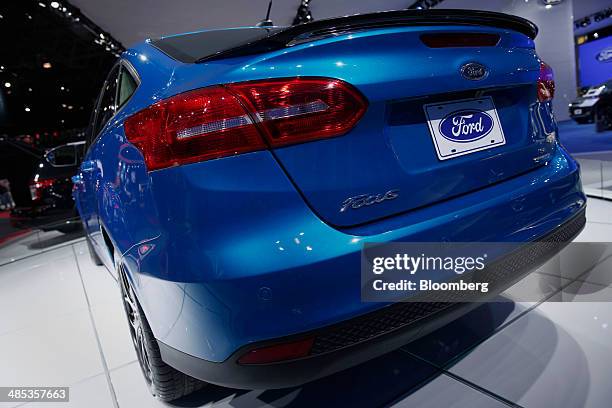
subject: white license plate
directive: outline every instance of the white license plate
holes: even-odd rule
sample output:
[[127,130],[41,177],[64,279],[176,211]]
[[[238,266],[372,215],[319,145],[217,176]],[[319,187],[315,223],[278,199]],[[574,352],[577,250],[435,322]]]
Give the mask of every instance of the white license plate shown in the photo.
[[433,142],[439,159],[444,160],[504,145],[506,141],[497,112],[491,97],[481,98],[444,103],[426,104],[424,108]]
[[575,115],[579,115],[582,114],[583,110],[582,112],[582,109],[575,109],[574,112]]

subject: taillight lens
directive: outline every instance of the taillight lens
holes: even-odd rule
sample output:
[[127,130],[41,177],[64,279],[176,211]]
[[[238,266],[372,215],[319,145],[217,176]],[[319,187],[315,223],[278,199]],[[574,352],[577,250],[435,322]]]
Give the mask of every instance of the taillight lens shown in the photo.
[[541,102],[546,102],[552,100],[554,96],[555,91],[555,87],[554,74],[553,69],[547,64],[541,61],[540,68],[540,72],[537,84],[538,94],[538,100]]
[[42,191],[49,188],[53,186],[57,179],[40,179],[37,181],[32,181],[29,187],[31,195],[32,200],[35,201],[42,199]]
[[133,115],[124,122],[126,137],[142,151],[148,170],[155,170],[176,165],[196,162],[279,146],[337,136],[345,133],[353,127],[362,116],[367,107],[366,101],[354,88],[340,80],[321,78],[292,78],[239,83],[223,86],[213,86],[183,93],[157,103]]
[[342,135],[352,128],[362,116],[367,106],[365,100],[354,88],[340,80],[317,78],[274,80],[232,84],[227,87],[242,98],[264,131],[265,137],[272,147],[321,139]]
[[266,147],[252,121],[236,98],[223,87],[216,86],[187,92],[157,103],[135,114],[124,122],[125,133],[129,140],[139,148],[143,154],[148,169],[153,170],[261,149]]

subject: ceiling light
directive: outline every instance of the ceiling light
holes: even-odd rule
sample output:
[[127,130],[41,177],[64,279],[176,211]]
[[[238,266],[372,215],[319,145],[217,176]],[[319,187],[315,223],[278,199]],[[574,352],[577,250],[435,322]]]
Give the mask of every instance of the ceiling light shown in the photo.
[[60,89],[63,90],[65,89],[64,86],[61,86]]
[[51,7],[57,9],[59,7],[59,3],[55,1],[54,1],[50,3]]
[[46,5],[44,3],[40,2],[38,3],[40,7],[46,7]]
[[44,62],[42,65],[43,68],[46,69],[50,69],[52,66],[53,65],[49,62]]
[[32,110],[30,108],[26,106],[25,109],[26,112],[30,112]]
[[4,85],[6,88],[10,88],[11,87],[11,83],[9,82],[5,82]]
[[597,32],[593,34],[594,38],[599,38],[599,34]]
[[552,5],[550,4],[548,4],[544,7],[547,9],[551,9],[552,7]]
[[104,39],[105,38],[104,34],[101,33],[99,34],[100,38]]

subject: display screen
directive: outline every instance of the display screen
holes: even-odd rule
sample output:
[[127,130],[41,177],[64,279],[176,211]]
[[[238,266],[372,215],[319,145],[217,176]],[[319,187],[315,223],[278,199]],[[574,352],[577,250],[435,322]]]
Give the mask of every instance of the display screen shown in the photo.
[[597,85],[612,79],[612,35],[598,40],[589,42],[579,46],[578,50],[579,54],[580,78],[580,85],[584,87]]

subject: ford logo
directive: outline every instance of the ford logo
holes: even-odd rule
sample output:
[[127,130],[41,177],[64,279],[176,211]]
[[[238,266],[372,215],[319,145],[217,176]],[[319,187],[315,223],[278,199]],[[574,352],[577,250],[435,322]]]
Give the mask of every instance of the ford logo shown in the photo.
[[612,48],[608,48],[608,49],[603,50],[596,55],[596,59],[600,62],[608,62],[612,61]]
[[439,132],[445,138],[451,141],[462,143],[476,141],[488,135],[493,129],[493,118],[485,112],[473,109],[468,109],[451,113],[439,122]]
[[476,81],[484,79],[488,76],[489,72],[487,68],[483,65],[478,63],[473,62],[471,63],[467,63],[462,66],[460,71],[462,76],[467,79]]

